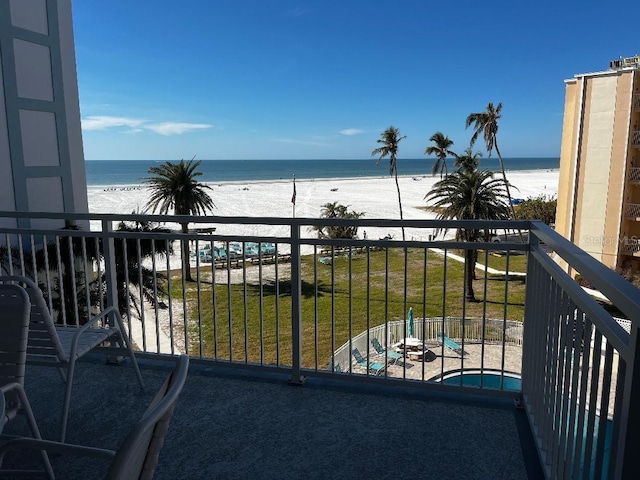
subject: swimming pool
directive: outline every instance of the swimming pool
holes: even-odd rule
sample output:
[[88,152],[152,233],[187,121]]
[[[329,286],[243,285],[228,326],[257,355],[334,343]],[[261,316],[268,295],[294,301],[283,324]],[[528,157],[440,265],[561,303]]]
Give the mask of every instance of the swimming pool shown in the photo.
[[521,391],[521,379],[519,375],[511,373],[504,373],[503,377],[499,371],[485,370],[482,372],[478,370],[470,370],[463,372],[458,371],[451,373],[446,373],[440,381],[445,384],[452,385],[460,385],[462,376],[462,385],[470,387],[479,387],[491,389],[499,389],[511,391]]

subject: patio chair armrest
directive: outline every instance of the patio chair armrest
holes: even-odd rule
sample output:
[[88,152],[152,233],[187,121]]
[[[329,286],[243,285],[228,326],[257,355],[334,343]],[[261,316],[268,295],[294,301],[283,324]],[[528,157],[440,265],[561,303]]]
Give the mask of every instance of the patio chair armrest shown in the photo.
[[102,458],[108,460],[112,460],[115,455],[114,451],[105,449],[58,442],[54,441],[22,437],[17,437],[9,440],[0,446],[0,465],[5,454],[8,450],[20,448],[26,448],[38,450],[44,450],[50,453],[54,453],[80,455],[92,456]]
[[123,323],[119,311],[115,307],[111,306],[106,308],[96,315],[91,318],[75,333],[70,346],[69,358],[75,358],[75,354],[77,350],[77,345],[79,341],[81,335],[91,328],[99,321],[111,313],[115,313],[116,321],[121,332],[124,336]]

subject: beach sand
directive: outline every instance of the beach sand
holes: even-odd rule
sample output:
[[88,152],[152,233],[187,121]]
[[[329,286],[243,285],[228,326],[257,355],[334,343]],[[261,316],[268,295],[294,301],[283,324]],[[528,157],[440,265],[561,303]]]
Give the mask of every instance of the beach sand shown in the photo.
[[[392,176],[371,178],[296,180],[296,194],[295,217],[319,218],[323,204],[335,202],[348,206],[352,210],[365,213],[363,219],[400,219],[396,186]],[[210,193],[216,205],[212,215],[217,216],[281,217],[290,218],[295,212],[291,201],[293,189],[292,181],[282,181],[234,183],[208,183],[212,189]],[[129,214],[136,211],[144,211],[149,192],[145,186],[137,187],[88,187],[89,212],[95,213]],[[507,171],[507,178],[516,189],[512,189],[512,197],[524,199],[542,194],[553,196],[557,195],[559,170]],[[400,176],[399,181],[405,219],[430,219],[436,215],[419,208],[427,206],[424,197],[438,180],[440,176]],[[211,223],[217,227],[216,233],[223,235],[288,235],[288,227],[253,225],[227,225]],[[425,231],[407,229],[407,239],[425,240],[427,235]],[[372,227],[366,229],[369,239],[376,239],[386,235],[388,231]],[[313,232],[307,231],[302,235],[313,236]],[[399,239],[400,229],[393,236]]]

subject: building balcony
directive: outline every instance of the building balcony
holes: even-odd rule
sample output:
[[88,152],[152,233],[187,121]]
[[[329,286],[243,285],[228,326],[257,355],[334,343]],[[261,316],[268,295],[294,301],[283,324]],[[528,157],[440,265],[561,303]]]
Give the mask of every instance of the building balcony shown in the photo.
[[629,178],[629,182],[635,184],[640,184],[640,168],[639,168],[634,167],[630,169]]
[[640,240],[636,238],[631,238],[624,241],[621,246],[621,251],[623,254],[635,256],[640,256]]
[[636,111],[640,111],[640,94],[634,94],[633,98],[632,109]]
[[632,132],[632,136],[631,143],[634,148],[640,148],[640,131],[636,130]]
[[[38,280],[59,323],[81,324],[82,312],[116,304],[125,317],[148,387],[141,393],[129,364],[105,365],[100,351],[79,364],[74,382],[67,441],[113,449],[146,408],[175,354],[187,353],[193,363],[162,450],[155,478],[244,478],[248,476],[277,478],[378,477],[538,478],[577,478],[581,477],[626,478],[640,469],[636,430],[640,415],[631,406],[640,403],[638,323],[613,317],[558,266],[561,259],[609,299],[621,318],[640,319],[640,297],[635,287],[541,223],[524,221],[426,221],[195,217],[175,217],[203,228],[216,226],[215,234],[177,233],[165,216],[29,214],[1,213],[0,262],[4,274],[22,274]],[[63,391],[59,378],[40,367],[28,366],[25,380],[28,395],[44,437],[56,438]],[[467,242],[433,240],[434,229],[521,230],[528,242]],[[405,230],[409,239],[317,239],[311,227],[320,225]],[[104,474],[104,464],[57,456],[51,459],[59,478],[95,478]],[[252,224],[256,234],[242,237],[224,234],[233,224]],[[22,466],[38,460],[23,451],[5,461]],[[17,420],[7,424],[3,433],[26,434],[26,426]],[[243,247],[237,257],[218,258],[210,252],[231,252],[232,241]],[[180,245],[189,245],[194,254],[188,263],[180,261]],[[261,233],[260,225],[281,229],[278,235]],[[153,231],[147,222],[165,222],[165,231]],[[365,359],[359,363],[353,354],[356,347]],[[80,225],[81,229],[59,229],[66,224]],[[133,227],[126,230],[116,228],[121,221]],[[188,267],[194,281],[186,281]]]
[[640,221],[640,204],[637,204],[631,203],[626,205],[625,212],[625,217],[633,219]]

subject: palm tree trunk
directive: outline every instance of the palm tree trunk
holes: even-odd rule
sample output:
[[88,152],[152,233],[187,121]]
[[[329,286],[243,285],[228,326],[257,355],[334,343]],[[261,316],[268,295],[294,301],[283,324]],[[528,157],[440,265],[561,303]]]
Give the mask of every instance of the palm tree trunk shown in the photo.
[[[512,202],[512,197],[511,197],[509,185],[507,181],[504,165],[499,148],[498,147],[497,139],[495,139],[495,146],[499,161],[505,186],[510,207],[512,214],[512,218],[515,222],[516,216],[514,206]],[[522,243],[524,243],[524,238],[520,229],[518,229],[519,235]]]
[[[190,263],[190,251],[189,240],[182,240],[181,243],[183,269],[185,273],[185,281],[193,282],[194,281],[191,274]],[[187,234],[188,232],[188,224],[181,224],[182,233]]]
[[470,249],[465,251],[465,269],[466,293],[465,297],[467,301],[472,302],[476,302],[473,286],[473,277],[475,268],[474,257],[474,250]]
[[[395,172],[395,181],[397,189],[399,206],[400,212],[400,216],[401,222],[403,219],[403,212],[401,199],[401,195],[398,181],[397,170]],[[402,240],[405,241],[405,233],[404,224],[402,227]]]

